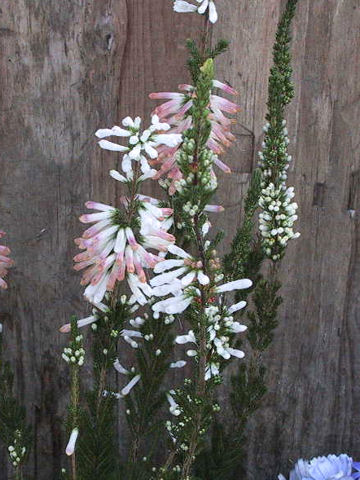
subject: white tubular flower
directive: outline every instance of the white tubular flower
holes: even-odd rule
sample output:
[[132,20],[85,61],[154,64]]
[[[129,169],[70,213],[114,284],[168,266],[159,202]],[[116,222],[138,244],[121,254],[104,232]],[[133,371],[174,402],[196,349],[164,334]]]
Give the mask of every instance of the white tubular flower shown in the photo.
[[170,364],[170,368],[174,369],[175,368],[179,368],[179,369],[184,367],[187,363],[187,362],[183,360],[179,360],[179,361],[174,362]]
[[181,413],[181,411],[178,404],[175,401],[171,394],[175,392],[171,391],[170,392],[166,394],[170,406],[169,410],[171,414],[175,416],[179,416]]
[[95,223],[83,233],[82,237],[75,240],[76,244],[85,251],[75,256],[75,270],[86,269],[81,281],[82,285],[87,285],[84,296],[95,305],[102,301],[106,291],[113,291],[117,281],[122,281],[126,277],[134,299],[142,306],[152,294],[150,286],[146,283],[147,279],[144,269],[154,268],[157,263],[163,260],[160,256],[150,253],[145,249],[150,248],[159,252],[166,252],[169,245],[173,244],[175,237],[167,232],[172,223],[172,209],[161,208],[158,201],[150,197],[142,197],[138,196],[138,211],[133,223],[127,222],[127,216],[128,199],[122,199],[125,209],[124,213],[111,206],[94,202],[87,202],[86,206],[99,212],[80,216],[80,221],[84,223]]
[[205,379],[206,381],[210,380],[213,376],[215,376],[219,375],[220,372],[218,363],[209,363],[206,367],[205,375]]
[[[130,392],[139,381],[141,379],[141,375],[137,374],[132,378],[126,386],[122,389],[120,393],[112,392],[110,392],[106,390],[103,391],[103,396],[106,397],[110,395],[114,396],[117,399],[121,399],[128,395]],[[130,372],[128,371],[116,360],[114,363],[114,366],[117,371],[125,375],[130,375]]]
[[140,374],[136,374],[131,380],[121,391],[121,394],[123,397],[129,394],[132,389],[139,381],[141,377],[141,375]]
[[113,365],[114,365],[115,370],[119,373],[126,375],[128,375],[131,373],[128,370],[121,365],[119,359],[116,359]]
[[250,288],[252,285],[252,281],[248,279],[240,279],[230,282],[229,282],[219,286],[219,285],[215,287],[215,289],[216,293],[220,293],[232,291],[236,290],[240,290]]
[[[95,315],[91,315],[91,316],[84,318],[78,321],[77,320],[77,324],[78,328],[91,324],[95,322],[99,319],[99,317]],[[71,324],[69,323],[65,324],[58,330],[62,333],[69,333],[71,330]]]
[[196,345],[196,339],[193,331],[191,330],[187,333],[189,334],[177,336],[175,340],[176,343],[182,345],[188,343],[195,343]]
[[185,13],[197,12],[200,14],[205,14],[208,9],[209,19],[211,23],[216,23],[218,16],[215,4],[213,0],[196,0],[199,6],[195,5],[184,0],[175,0],[174,5],[174,9],[176,12]]
[[[180,144],[182,140],[182,135],[175,133],[162,133],[167,131],[171,128],[169,124],[160,122],[158,115],[153,115],[151,119],[151,124],[149,128],[141,132],[141,118],[137,116],[134,120],[127,116],[122,122],[125,129],[115,126],[110,129],[100,129],[94,134],[100,139],[99,146],[104,149],[114,151],[118,151],[124,153],[122,164],[122,169],[127,174],[127,178],[115,174],[117,180],[123,182],[128,181],[131,177],[132,167],[131,160],[140,162],[142,172],[146,175],[151,171],[147,158],[148,156],[152,161],[158,157],[157,147],[164,146],[173,148]],[[128,138],[128,146],[123,146],[103,139],[111,136],[125,137]]]
[[153,312],[161,312],[169,314],[177,314],[181,313],[186,310],[193,300],[193,295],[181,294],[156,303],[152,306]]
[[66,455],[70,456],[74,454],[77,440],[79,432],[78,428],[74,428],[71,433],[66,449]]

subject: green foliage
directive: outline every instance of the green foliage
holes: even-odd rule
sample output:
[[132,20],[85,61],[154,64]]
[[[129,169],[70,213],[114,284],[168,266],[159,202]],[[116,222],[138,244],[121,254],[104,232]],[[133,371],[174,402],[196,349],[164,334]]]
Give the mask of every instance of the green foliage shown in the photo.
[[263,256],[259,251],[256,239],[254,242],[254,230],[255,226],[254,215],[258,207],[261,188],[261,174],[259,169],[255,169],[251,179],[250,185],[245,199],[244,208],[244,217],[242,225],[237,231],[232,243],[230,253],[225,256],[224,261],[224,268],[230,280],[241,278],[248,278],[255,279],[257,272],[260,267]]
[[249,321],[247,339],[254,351],[263,352],[269,347],[273,339],[273,332],[278,323],[277,314],[278,309],[282,302],[282,299],[277,294],[281,286],[280,282],[273,278],[269,280],[262,278],[257,283],[253,297],[253,301],[255,309],[256,310],[248,312]]
[[195,40],[188,39],[186,44],[190,55],[187,64],[194,85],[197,85],[199,81],[199,78],[202,65],[209,59],[214,59],[226,51],[230,43],[227,40],[221,39],[218,41],[214,48],[206,48],[201,50],[196,44]]
[[296,10],[297,0],[288,0],[287,6],[285,11],[278,26],[273,52],[274,65],[271,69],[270,73],[268,89],[268,111],[266,118],[269,125],[265,138],[266,148],[264,152],[264,168],[271,167],[271,181],[277,186],[279,179],[279,172],[286,166],[287,160],[286,144],[284,142],[283,124],[285,107],[291,102],[294,95],[294,87],[291,78],[293,72],[291,64],[291,55],[289,45],[291,40],[290,31],[291,23]]
[[[125,399],[126,405],[127,419],[131,436],[131,444],[129,456],[129,460],[124,468],[125,472],[125,478],[132,479],[147,478],[152,465],[151,459],[161,444],[160,438],[164,436],[164,427],[162,418],[158,414],[166,399],[163,383],[165,377],[169,370],[171,353],[173,353],[173,340],[172,325],[175,318],[171,315],[166,316],[162,315],[157,318],[144,314],[144,322],[139,329],[144,339],[142,347],[136,350],[136,370],[141,376],[141,380],[135,389]],[[147,461],[141,461],[146,456]]]
[[81,409],[78,420],[79,424],[79,437],[76,452],[77,472],[81,480],[91,480],[95,478],[99,480],[109,480],[118,478],[119,470],[116,429],[116,417],[115,412],[117,401],[116,397],[112,393],[115,375],[109,378],[109,373],[114,371],[113,365],[117,355],[117,347],[119,336],[131,314],[131,309],[127,301],[126,296],[122,296],[106,313],[97,312],[98,320],[93,325],[93,366],[95,383],[91,390],[85,393],[86,402]]
[[115,408],[117,400],[112,396],[103,397],[102,393],[95,389],[87,394],[86,408],[84,409],[80,419],[80,431],[77,449],[77,466],[80,480],[113,480],[118,479],[118,455],[116,437],[116,425]]
[[2,333],[0,333],[0,439],[5,446],[9,456],[9,460],[14,469],[16,478],[22,479],[22,470],[28,459],[32,443],[32,431],[26,420],[26,410],[20,403],[14,394],[13,377],[13,373],[9,362],[4,362],[2,357],[3,355],[3,342]]

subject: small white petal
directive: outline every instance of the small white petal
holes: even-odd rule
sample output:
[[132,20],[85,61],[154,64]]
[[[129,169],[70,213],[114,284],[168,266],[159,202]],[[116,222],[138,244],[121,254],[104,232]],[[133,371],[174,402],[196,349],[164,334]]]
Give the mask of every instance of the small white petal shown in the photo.
[[243,359],[245,355],[243,351],[237,349],[229,348],[227,350],[231,355],[241,359],[242,357]]
[[247,326],[243,325],[238,322],[233,322],[233,323],[230,328],[234,333],[239,333],[243,332],[247,330]]
[[122,390],[121,391],[121,395],[125,396],[129,394],[132,388],[137,384],[141,377],[138,373]]
[[123,183],[127,182],[127,179],[116,170],[110,170],[110,176],[116,180],[121,182]]
[[209,19],[211,23],[216,23],[217,19],[218,21],[218,16],[216,8],[214,1],[210,0],[209,9]]
[[165,271],[169,270],[175,267],[179,267],[185,264],[183,260],[169,259],[170,260],[165,260],[156,264],[154,268],[154,272],[157,273],[161,273]]
[[195,271],[191,271],[181,279],[181,282],[184,287],[186,287],[190,285],[194,280],[196,276],[196,272]]
[[252,281],[248,279],[240,279],[238,280],[226,283],[217,287],[216,288],[216,292],[219,293],[235,290],[242,289],[246,289],[252,286]]
[[191,4],[186,1],[182,0],[176,0],[174,4],[174,9],[176,12],[183,13],[195,12],[197,10],[197,6]]
[[210,280],[208,276],[206,275],[201,271],[199,271],[198,274],[198,279],[200,284],[203,285],[208,285],[210,282]]
[[239,310],[244,308],[246,306],[247,302],[243,301],[241,301],[231,306],[228,310],[229,313],[231,314]]
[[112,151],[126,152],[130,149],[129,148],[121,145],[110,142],[106,140],[100,140],[98,143],[101,148],[104,149]]
[[174,362],[170,364],[170,368],[183,368],[187,363],[187,362],[183,360],[179,360],[181,361]]
[[184,250],[179,247],[175,245],[169,245],[168,250],[169,252],[182,258],[190,258],[190,255],[184,251]]
[[116,359],[114,363],[114,367],[116,370],[118,372],[122,374],[128,375],[130,372],[121,365],[118,359]]
[[66,454],[69,456],[73,455],[74,451],[75,451],[75,447],[79,432],[78,428],[74,428],[71,433],[66,449]]

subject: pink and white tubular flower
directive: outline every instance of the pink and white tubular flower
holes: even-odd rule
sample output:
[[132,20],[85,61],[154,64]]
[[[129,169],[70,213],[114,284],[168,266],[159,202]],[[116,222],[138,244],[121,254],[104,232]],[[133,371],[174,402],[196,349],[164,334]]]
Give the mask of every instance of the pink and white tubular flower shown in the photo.
[[[226,147],[229,147],[236,137],[231,133],[231,126],[235,121],[228,118],[224,113],[235,114],[240,110],[238,105],[218,95],[211,94],[209,108],[210,112],[209,117],[211,124],[211,133],[207,143],[207,147],[214,152],[214,163],[222,170],[227,173],[231,172],[230,168],[219,159],[218,155],[224,153]],[[173,92],[164,92],[152,93],[148,96],[152,99],[163,99],[168,101],[155,108],[154,113],[159,117],[161,121],[166,122],[172,126],[171,132],[175,132],[180,134],[192,127],[191,110],[193,103],[193,99],[196,94],[196,89],[191,85],[181,84],[178,89],[185,93]],[[158,173],[154,178],[158,178],[167,172],[170,179],[179,176],[179,170],[176,165],[176,155],[178,148],[171,149],[166,147],[159,148],[159,156],[154,163],[161,163],[161,167]],[[228,94],[237,95],[236,90],[230,86],[217,80],[213,80],[213,87],[221,90]]]
[[[7,256],[10,254],[10,249],[4,245],[0,245],[0,288],[5,289],[9,288],[4,278],[7,274],[8,273],[8,269],[13,265],[14,261]],[[5,232],[0,230],[0,238],[1,238],[5,236]]]
[[[122,281],[126,278],[133,295],[129,302],[136,301],[143,306],[147,301],[146,297],[153,295],[148,283],[144,269],[154,268],[157,263],[163,260],[159,255],[147,251],[148,248],[160,252],[166,252],[169,245],[173,243],[175,238],[167,232],[172,222],[171,215],[173,210],[159,207],[158,201],[150,197],[137,196],[140,206],[137,213],[138,219],[138,232],[134,231],[129,225],[122,223],[120,211],[114,207],[96,202],[86,202],[87,208],[95,210],[98,212],[80,216],[80,222],[94,224],[83,233],[82,237],[75,240],[76,244],[85,251],[74,257],[75,264],[74,270],[85,270],[81,281],[82,285],[87,285],[84,295],[92,303],[96,305],[102,301],[106,291],[112,292],[117,281]],[[127,199],[123,199],[123,203],[127,205]]]
[[[95,134],[100,139],[99,146],[104,149],[124,153],[122,164],[122,168],[125,173],[129,173],[132,169],[132,160],[140,162],[142,173],[147,173],[150,169],[147,157],[151,159],[156,159],[159,154],[157,149],[161,146],[165,146],[168,148],[174,148],[182,142],[182,135],[179,133],[164,133],[171,129],[167,123],[160,123],[158,115],[153,115],[151,119],[151,126],[143,131],[140,130],[141,124],[141,118],[137,116],[134,120],[129,117],[124,118],[122,123],[125,128],[115,126],[110,129],[98,129]],[[128,144],[127,147],[104,139],[112,136],[128,138]]]
[[158,296],[164,296],[170,293],[176,294],[186,287],[195,282],[195,281],[202,285],[206,285],[209,284],[210,280],[208,276],[204,274],[202,262],[197,260],[192,257],[182,249],[174,245],[170,245],[167,251],[181,258],[173,259],[168,259],[156,265],[154,269],[154,273],[159,274],[150,280],[150,284],[153,288],[153,295]]
[[209,19],[211,23],[216,23],[218,16],[214,0],[195,0],[199,5],[195,5],[184,0],[175,0],[174,5],[174,9],[176,12],[185,13],[197,12],[200,14],[205,14],[208,9],[209,11]]

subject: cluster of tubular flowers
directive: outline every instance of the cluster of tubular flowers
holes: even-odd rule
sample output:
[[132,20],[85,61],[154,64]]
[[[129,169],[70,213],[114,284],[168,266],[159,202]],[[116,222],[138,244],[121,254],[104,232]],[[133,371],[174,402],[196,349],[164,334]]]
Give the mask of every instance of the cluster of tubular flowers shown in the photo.
[[[7,288],[7,284],[4,279],[8,272],[8,269],[12,266],[14,262],[9,258],[10,252],[10,248],[9,248],[4,245],[0,245],[0,288],[6,289]],[[4,237],[5,235],[5,231],[4,233],[1,229],[0,232],[0,238]]]
[[168,295],[170,293],[179,293],[184,288],[196,281],[197,282],[202,285],[207,285],[210,281],[209,277],[204,272],[202,262],[193,258],[182,249],[174,245],[170,245],[167,251],[180,258],[163,260],[154,267],[154,273],[159,274],[150,280],[150,283],[153,288],[153,295],[160,297]]
[[[232,114],[236,114],[239,110],[239,106],[223,97],[210,93],[210,100],[208,108],[210,112],[208,118],[211,124],[211,132],[206,146],[213,152],[212,160],[214,164],[227,173],[230,173],[230,168],[218,159],[218,155],[224,153],[224,148],[229,146],[236,139],[231,132],[231,127],[233,120],[226,117],[225,113]],[[153,111],[163,122],[166,122],[172,126],[171,133],[180,134],[192,127],[191,109],[193,105],[193,100],[196,95],[196,88],[190,85],[182,84],[178,89],[184,93],[176,92],[159,92],[150,94],[150,99],[157,99],[168,100]],[[153,164],[157,163],[161,166],[157,177],[167,173],[169,177],[178,181],[182,178],[181,173],[177,165],[179,151],[178,147],[173,148],[161,147],[159,150],[159,156]],[[236,95],[237,93],[233,88],[226,84],[213,79],[213,87],[218,88],[229,94]],[[192,152],[187,152],[190,156]]]
[[[208,285],[210,281],[209,277],[204,273],[202,262],[193,258],[183,250],[173,245],[168,248],[169,252],[173,253],[178,258],[166,260],[157,266],[156,271],[160,274],[153,277],[150,282],[153,295],[159,297],[171,296],[153,304],[152,308],[155,313],[178,314],[186,310],[195,299],[200,297],[199,285]],[[247,279],[241,279],[235,281],[229,282],[222,285],[217,285],[212,288],[212,295],[214,296],[230,291],[249,288],[253,283]]]
[[[172,223],[172,210],[160,207],[158,201],[150,197],[136,196],[137,210],[135,221],[131,224],[127,223],[123,214],[120,210],[112,206],[94,202],[86,202],[87,208],[95,210],[98,212],[80,216],[80,222],[94,224],[83,233],[82,237],[75,240],[76,244],[85,251],[74,257],[76,271],[85,269],[81,282],[83,285],[87,285],[84,295],[92,303],[96,305],[102,301],[106,292],[112,292],[117,281],[121,281],[126,278],[133,295],[133,299],[143,306],[152,294],[144,269],[154,268],[157,263],[164,259],[157,254],[150,253],[147,249],[165,253],[167,249],[175,240],[173,236],[167,232]],[[123,203],[126,209],[129,202],[125,197]]]
[[262,240],[266,255],[275,260],[281,259],[281,253],[285,248],[289,240],[300,237],[300,232],[294,232],[293,226],[298,217],[296,213],[298,207],[297,203],[291,201],[294,196],[294,187],[289,187],[284,190],[281,186],[276,188],[272,182],[266,188],[262,189],[259,204],[263,211],[259,215],[260,231],[262,236]]
[[[150,169],[147,157],[153,160],[158,157],[158,147],[163,146],[170,148],[174,148],[182,142],[182,134],[172,132],[164,133],[170,130],[170,125],[166,123],[161,123],[157,115],[153,115],[151,119],[151,125],[145,130],[141,131],[141,118],[137,117],[133,119],[129,117],[124,118],[122,122],[123,127],[115,126],[110,129],[100,129],[94,134],[100,139],[99,145],[102,149],[124,153],[122,161],[122,168],[125,173],[130,173],[132,170],[132,160],[140,163],[142,172],[147,173]],[[112,136],[128,138],[128,145],[124,146],[104,139]]]
[[[262,170],[262,188],[259,201],[259,205],[262,211],[259,215],[260,230],[265,254],[274,261],[279,260],[282,256],[289,241],[299,237],[300,233],[295,233],[293,227],[295,222],[298,218],[296,212],[298,207],[297,203],[292,201],[295,195],[294,191],[294,187],[287,187],[286,183],[287,175],[287,171],[292,157],[286,153],[289,142],[285,119],[282,126],[282,131],[277,141],[276,149],[272,148],[271,143],[272,139],[267,135],[263,144],[264,151],[259,153],[260,161],[259,163]],[[268,132],[271,124],[267,123],[264,128],[264,132]],[[275,159],[271,158],[278,152],[281,155]],[[276,167],[276,184],[272,179],[274,175]]]
[[139,382],[141,378],[141,374],[135,374],[134,369],[128,370],[124,367],[120,363],[119,359],[116,359],[114,363],[114,367],[117,372],[123,375],[130,377],[129,381],[121,390],[119,393],[104,391],[104,396],[111,395],[118,399],[123,398],[128,395],[134,386]]
[[216,23],[218,16],[214,0],[195,0],[198,5],[189,2],[184,0],[175,0],[174,5],[174,11],[182,13],[188,13],[197,12],[200,14],[205,14],[208,10],[209,19],[211,23]]
[[[228,360],[233,356],[237,358],[244,358],[244,352],[240,350],[231,347],[231,340],[234,334],[240,333],[245,331],[247,327],[235,321],[232,314],[246,306],[246,302],[242,301],[228,308],[214,305],[205,308],[205,312],[207,319],[207,349],[209,353],[206,367],[205,380],[209,380],[213,376],[219,375],[220,371],[220,360]],[[191,342],[194,346],[186,352],[188,356],[195,357],[198,355],[197,344],[197,340],[194,333],[191,329],[186,335],[181,335],[176,337],[176,343],[183,345]],[[242,288],[247,288],[252,285],[250,281],[242,280],[243,284]]]

